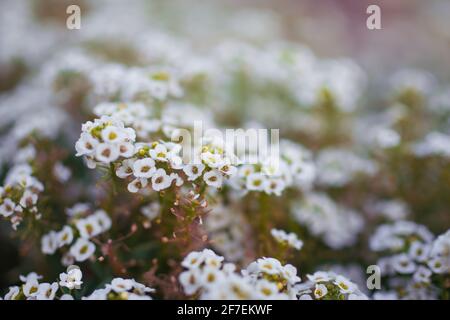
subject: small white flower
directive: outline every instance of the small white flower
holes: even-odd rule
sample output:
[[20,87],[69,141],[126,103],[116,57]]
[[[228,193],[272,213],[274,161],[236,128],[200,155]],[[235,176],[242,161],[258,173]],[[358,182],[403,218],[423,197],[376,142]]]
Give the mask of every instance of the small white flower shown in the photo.
[[441,257],[434,257],[427,262],[427,264],[431,270],[435,273],[440,274],[442,274],[449,271],[449,266],[445,259]]
[[77,266],[69,266],[66,273],[61,273],[59,276],[60,280],[59,285],[63,287],[66,287],[71,290],[74,289],[79,289],[81,285],[83,282],[81,281],[82,277],[82,273],[79,267]]
[[94,216],[89,216],[89,217],[82,219],[78,220],[75,225],[79,231],[81,237],[87,239],[94,237],[99,234],[102,230],[97,220]]
[[14,212],[16,207],[16,205],[11,199],[7,198],[5,199],[4,199],[2,204],[0,204],[0,215],[7,217],[11,216]]
[[316,284],[315,286],[314,295],[316,299],[320,299],[324,297],[329,292],[324,284]]
[[274,299],[278,294],[278,288],[276,284],[272,282],[262,279],[256,283],[256,289],[259,296],[263,299]]
[[128,142],[123,142],[118,145],[119,151],[120,156],[127,158],[128,158],[134,155],[135,153],[135,147],[132,143]]
[[432,275],[432,271],[429,269],[423,266],[419,266],[413,276],[413,278],[416,282],[423,283],[428,283],[430,282],[430,278]]
[[23,208],[29,208],[33,206],[37,203],[38,198],[37,194],[34,193],[29,190],[25,190],[25,191],[22,196],[19,203]]
[[117,160],[120,154],[119,147],[116,145],[104,143],[100,143],[96,148],[95,152],[95,156],[98,161],[102,162],[107,164],[116,160]]
[[83,238],[78,238],[74,245],[71,246],[70,250],[70,254],[74,257],[76,261],[81,262],[86,260],[92,256],[94,254],[95,250],[95,245],[91,242]]
[[137,178],[128,184],[127,188],[129,192],[134,193],[136,193],[147,186],[148,182],[148,180],[143,178]]
[[102,138],[104,142],[109,143],[119,143],[124,141],[126,137],[126,135],[118,128],[114,126],[109,126],[102,130],[101,135]]
[[149,153],[151,157],[155,160],[166,162],[167,162],[168,158],[167,159],[168,153],[168,151],[165,145],[161,144],[157,144],[154,148],[149,150]]
[[58,283],[55,282],[51,284],[49,283],[43,283],[39,284],[38,293],[36,297],[37,300],[53,300],[59,287],[58,288]]
[[230,177],[230,176],[234,176],[237,172],[237,168],[236,167],[229,164],[225,164],[219,168],[219,171],[226,175]]
[[411,258],[419,262],[425,262],[428,257],[429,252],[430,250],[429,246],[426,245],[418,241],[414,241],[411,245],[408,253]]
[[38,294],[39,284],[37,280],[35,279],[30,279],[30,280],[26,282],[23,286],[23,291],[24,295],[28,298],[32,297],[36,297]]
[[103,210],[98,210],[90,217],[95,220],[100,228],[100,232],[102,232],[106,231],[110,229],[112,224],[111,220],[107,213]]
[[198,269],[190,269],[190,270],[182,272],[179,276],[179,280],[181,284],[183,287],[184,291],[187,295],[191,295],[195,293],[200,287],[201,275]]
[[128,291],[132,289],[133,287],[134,281],[129,279],[118,278],[114,278],[111,283],[110,286],[111,289],[118,293]]
[[261,272],[263,272],[267,274],[278,274],[282,268],[282,266],[279,260],[272,258],[262,258],[257,260],[257,264]]
[[271,179],[267,179],[264,183],[264,187],[263,185],[264,191],[268,194],[274,194],[278,196],[280,196],[282,192],[286,187],[286,183],[282,179],[276,178],[272,179],[271,177]]
[[30,272],[29,274],[25,276],[21,275],[20,274],[19,279],[24,283],[25,283],[31,280],[38,280],[42,279],[42,276],[37,274],[36,272]]
[[334,283],[335,284],[340,288],[340,292],[343,293],[347,294],[348,293],[353,293],[356,289],[356,285],[346,278],[340,275],[336,277]]
[[152,188],[156,191],[160,191],[170,187],[172,180],[169,175],[167,175],[164,169],[158,169],[154,174],[151,179],[152,184]]
[[73,240],[73,231],[71,227],[69,226],[64,226],[62,230],[58,232],[56,236],[57,238],[57,242],[59,247],[70,244]]
[[308,274],[307,277],[310,281],[318,283],[321,282],[326,282],[331,280],[331,277],[328,272],[320,271],[318,271],[311,275]]
[[17,286],[11,286],[13,287],[9,287],[9,289],[8,293],[4,296],[4,300],[15,300],[18,296],[20,292],[20,288]]
[[87,133],[83,132],[85,133],[82,133],[78,141],[76,142],[75,147],[77,152],[76,156],[88,155],[92,154],[95,150],[99,143],[91,134]]
[[50,255],[55,253],[59,246],[58,242],[57,233],[53,231],[52,231],[42,237],[41,240],[41,250],[44,254],[48,254]]
[[143,158],[145,159],[136,160],[133,165],[133,175],[139,178],[150,178],[156,172],[155,161],[151,158]]
[[266,178],[262,173],[252,173],[247,177],[246,184],[246,188],[249,190],[256,191],[260,191],[264,190]]
[[192,251],[185,257],[181,264],[184,267],[189,269],[196,268],[197,268],[204,262],[205,258],[204,254],[201,252],[196,251]]
[[74,300],[74,297],[72,295],[68,294],[63,294],[60,298],[60,300]]
[[399,273],[404,274],[409,274],[413,273],[416,269],[416,265],[415,264],[408,255],[404,254],[399,254],[393,258],[393,266],[395,270]]
[[205,164],[211,168],[217,168],[221,166],[222,166],[223,162],[222,155],[209,152],[204,152],[206,153],[202,153],[200,157],[201,159]]
[[203,164],[189,164],[185,166],[184,166],[183,170],[184,172],[187,176],[189,181],[193,181],[200,177],[202,173],[205,168],[205,165]]
[[217,188],[218,188],[222,187],[223,179],[222,175],[219,171],[215,170],[213,170],[206,172],[203,176],[203,180],[205,181],[207,185]]
[[116,176],[123,179],[133,174],[133,167],[135,160],[136,159],[127,159],[123,161],[122,161],[121,165],[116,169]]

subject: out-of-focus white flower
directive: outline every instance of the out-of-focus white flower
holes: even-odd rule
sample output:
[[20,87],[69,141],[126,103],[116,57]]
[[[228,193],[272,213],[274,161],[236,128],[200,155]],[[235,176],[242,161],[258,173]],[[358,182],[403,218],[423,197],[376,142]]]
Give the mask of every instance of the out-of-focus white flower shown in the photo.
[[76,242],[71,246],[70,250],[70,254],[74,257],[76,261],[81,262],[86,260],[92,256],[94,254],[95,250],[95,245],[91,242],[84,238],[78,238]]

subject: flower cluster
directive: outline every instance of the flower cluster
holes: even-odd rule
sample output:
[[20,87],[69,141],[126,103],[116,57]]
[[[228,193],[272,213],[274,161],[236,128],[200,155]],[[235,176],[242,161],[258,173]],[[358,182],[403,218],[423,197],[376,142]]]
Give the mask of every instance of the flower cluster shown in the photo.
[[383,225],[378,228],[370,240],[371,247],[376,251],[380,251],[386,254],[377,261],[381,269],[382,275],[388,279],[388,286],[393,291],[389,292],[381,292],[376,296],[381,299],[384,298],[386,294],[390,294],[393,298],[412,299],[435,299],[439,292],[439,286],[433,285],[441,281],[442,277],[450,273],[450,265],[449,254],[450,250],[449,231],[435,239],[426,227],[407,221],[399,221],[391,225]]
[[110,284],[106,284],[105,288],[97,289],[88,296],[81,299],[85,300],[152,300],[152,297],[148,294],[155,291],[155,290],[140,283],[133,279],[113,278]]
[[84,156],[87,164],[90,168],[95,168],[97,163],[109,165],[110,163],[115,161],[120,157],[128,158],[132,156],[135,150],[134,143],[136,136],[135,131],[131,128],[126,128],[123,122],[114,118],[105,116],[99,119],[95,119],[94,122],[88,121],[82,125],[82,132],[79,139],[76,143],[75,147],[77,152],[76,156]]
[[89,240],[110,229],[112,223],[110,218],[104,210],[98,210],[85,218],[76,215],[72,217],[70,225],[65,225],[60,231],[51,231],[43,236],[41,240],[41,249],[44,254],[51,255],[55,253],[59,249],[67,245],[71,245],[70,249],[63,254],[63,264],[68,265],[73,263],[73,261],[81,262],[90,258],[95,252],[95,244]]
[[255,157],[256,164],[245,164],[239,167],[236,177],[230,181],[230,185],[236,190],[240,190],[243,195],[249,192],[263,192],[269,195],[280,196],[285,189],[289,187],[295,187],[301,189],[309,189],[314,181],[315,175],[315,167],[311,159],[310,152],[301,146],[285,140],[280,143],[279,150],[280,156],[270,156],[265,157],[261,156]]
[[283,245],[294,248],[299,251],[303,246],[303,241],[300,240],[295,233],[287,233],[283,230],[276,229],[272,229],[271,231],[271,235],[275,238],[275,240]]
[[12,222],[12,226],[15,230],[26,215],[32,215],[32,217],[39,219],[41,215],[39,212],[37,205],[39,195],[44,189],[43,184],[33,176],[31,166],[25,163],[21,164],[18,164],[11,168],[5,180],[4,186],[0,187],[0,215]]
[[359,290],[357,285],[345,277],[341,275],[336,274],[333,272],[318,271],[311,275],[306,275],[309,281],[303,284],[298,285],[300,300],[366,300],[369,298]]
[[72,289],[80,289],[82,276],[81,270],[76,266],[72,266],[68,268],[67,273],[60,273],[60,280],[62,281],[49,283],[45,282],[38,282],[43,277],[34,272],[29,273],[27,276],[19,276],[22,283],[22,286],[14,286],[10,287],[8,292],[4,297],[5,300],[52,300],[56,299],[63,300],[72,300],[75,298],[70,294]]
[[309,231],[314,235],[321,236],[324,242],[329,246],[335,248],[340,248],[350,246],[355,243],[357,237],[363,226],[363,221],[360,215],[350,209],[338,205],[326,195],[321,193],[308,193],[302,201],[295,203],[292,212],[295,219],[302,225],[306,225]]
[[181,265],[188,270],[181,273],[179,278],[184,290],[187,295],[199,294],[201,299],[294,299],[295,297],[294,285],[301,280],[297,275],[297,269],[291,265],[287,265],[283,266],[278,260],[270,258],[264,258],[252,263],[240,274],[236,272],[236,265],[229,263],[223,263],[224,258],[215,254],[212,250],[206,249],[200,252],[194,251],[187,255]]

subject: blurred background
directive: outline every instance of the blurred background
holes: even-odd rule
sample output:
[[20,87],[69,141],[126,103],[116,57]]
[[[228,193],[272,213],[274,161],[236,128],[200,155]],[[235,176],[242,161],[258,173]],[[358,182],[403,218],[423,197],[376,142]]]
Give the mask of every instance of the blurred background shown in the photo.
[[[265,44],[290,42],[309,49],[319,59],[351,59],[362,71],[361,90],[355,114],[367,116],[383,114],[399,102],[408,105],[413,96],[394,97],[388,94],[392,85],[392,75],[405,69],[416,69],[401,80],[427,92],[447,90],[450,82],[450,1],[446,0],[239,0],[156,0],[150,1],[91,0],[0,0],[0,164],[2,168],[0,180],[4,178],[10,155],[14,152],[9,142],[8,132],[19,115],[42,107],[38,92],[30,93],[25,85],[43,70],[51,70],[53,58],[57,68],[76,65],[81,61],[56,59],[61,52],[77,52],[76,48],[82,48],[105,60],[130,66],[142,66],[147,63],[139,54],[144,51],[150,57],[157,56],[160,51],[169,52],[174,61],[181,55],[184,43],[197,52],[205,52],[221,44],[225,40],[244,41],[262,49]],[[450,226],[450,180],[448,154],[445,159],[419,160],[399,152],[376,158],[385,165],[384,172],[375,180],[365,180],[342,191],[331,190],[330,194],[335,198],[361,210],[373,191],[382,197],[400,199],[409,205],[411,219],[425,224],[436,234],[446,231]],[[10,240],[10,225],[0,222],[0,289],[10,284],[13,277],[26,270],[31,260],[38,266],[43,257],[26,249],[17,238]],[[369,126],[363,121],[358,120],[350,127],[342,127],[350,137],[342,139],[315,136],[314,128],[303,131],[300,122],[281,128],[286,136],[303,144],[315,152],[326,146],[342,146],[360,148],[352,135],[363,137]],[[422,116],[422,112],[411,112],[407,121],[395,127],[404,141],[413,143],[423,140],[427,133],[437,130],[449,134],[449,94],[439,102],[447,108],[445,114]],[[273,128],[289,122],[289,116],[277,115],[277,107],[271,119],[253,119],[253,110],[248,105],[236,103],[237,108],[248,110],[245,120],[257,120]],[[368,30],[366,26],[367,8],[371,3],[381,7],[382,30]],[[81,7],[81,30],[66,29],[66,7],[75,3]],[[330,252],[309,265],[303,260],[306,270],[319,262],[330,262],[351,261],[354,251],[347,251],[334,256]],[[63,107],[72,110],[86,103],[73,98],[84,90],[82,84],[69,82],[57,85],[70,87],[71,101]],[[223,124],[243,125],[231,115],[221,116],[217,120]],[[354,247],[362,261],[365,253],[365,244],[361,241]],[[28,96],[27,101],[18,103],[14,97]],[[171,49],[171,41],[165,41],[165,36],[174,38],[176,45]],[[369,227],[362,237],[365,241],[374,227]],[[356,200],[360,190],[366,190],[367,194]],[[79,118],[74,126],[76,133],[83,116]],[[410,134],[409,129],[417,127],[420,132]],[[366,121],[373,125],[375,120],[369,117]],[[67,150],[73,150],[73,144],[67,144]]]

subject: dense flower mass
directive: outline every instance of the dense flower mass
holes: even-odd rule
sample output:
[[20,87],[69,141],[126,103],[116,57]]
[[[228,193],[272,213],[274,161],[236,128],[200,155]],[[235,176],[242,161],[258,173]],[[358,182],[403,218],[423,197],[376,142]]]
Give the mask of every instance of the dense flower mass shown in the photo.
[[[352,55],[338,40],[338,23],[314,34],[314,40],[304,34],[312,19],[291,19],[290,8],[309,10],[297,1],[271,6],[212,0],[200,5],[192,0],[157,1],[81,0],[82,29],[70,31],[65,24],[67,1],[26,1],[2,0],[0,8],[0,253],[0,286],[2,300],[276,299],[299,300],[411,299],[450,299],[450,120],[450,94],[446,66],[428,69],[432,63],[419,67],[409,60],[387,63],[364,51]],[[439,44],[449,43],[449,33],[432,31]],[[434,17],[429,25],[449,23]],[[369,269],[377,271],[370,279]]]

